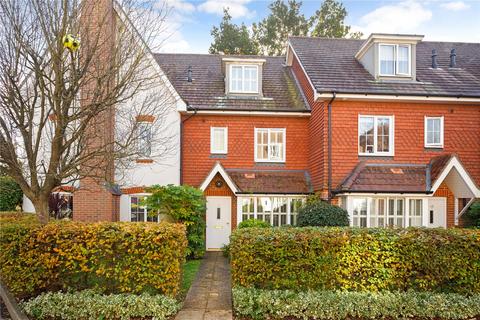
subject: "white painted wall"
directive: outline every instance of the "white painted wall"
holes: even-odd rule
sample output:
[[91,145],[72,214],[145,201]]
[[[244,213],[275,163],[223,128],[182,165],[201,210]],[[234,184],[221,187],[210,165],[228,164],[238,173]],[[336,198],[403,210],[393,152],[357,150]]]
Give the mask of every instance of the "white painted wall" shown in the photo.
[[35,213],[35,209],[33,205],[33,204],[29,198],[24,195],[23,196],[22,208],[23,212],[31,213]]

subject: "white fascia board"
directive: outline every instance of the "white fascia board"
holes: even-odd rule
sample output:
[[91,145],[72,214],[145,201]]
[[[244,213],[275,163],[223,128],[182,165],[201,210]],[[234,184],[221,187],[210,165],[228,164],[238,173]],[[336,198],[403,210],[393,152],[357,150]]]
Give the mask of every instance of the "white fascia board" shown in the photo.
[[348,196],[369,197],[417,197],[421,198],[428,197],[432,197],[434,193],[426,193],[428,192],[422,193],[371,193],[358,193],[347,192],[343,193],[339,193],[335,195],[338,196]]
[[146,52],[146,55],[149,60],[157,73],[159,74],[161,80],[173,96],[176,101],[177,109],[178,111],[182,111],[186,110],[186,104],[175,89],[164,72],[163,71],[158,63],[155,59],[150,49],[133,24],[127,16],[117,1],[113,1],[113,6],[115,11],[128,30],[133,34],[136,34],[139,40],[138,45],[139,43],[140,48]]
[[365,41],[355,55],[355,58],[358,60],[363,56],[368,49],[373,43],[382,42],[388,41],[398,43],[404,43],[415,44],[421,41],[425,37],[422,35],[406,35],[384,34],[372,33]]
[[239,191],[238,189],[227,173],[223,167],[220,163],[221,162],[217,162],[207,177],[201,185],[200,188],[203,192],[207,188],[209,184],[218,172],[220,174],[232,191],[233,193],[237,193]]
[[222,115],[229,115],[252,116],[271,116],[294,117],[310,117],[310,111],[306,112],[278,112],[272,111],[268,112],[264,111],[233,111],[211,110],[200,110],[192,111],[194,110],[189,110],[185,113],[192,114],[194,113],[199,114]]
[[252,63],[261,64],[266,62],[266,59],[251,58],[245,57],[226,57],[221,60],[224,62],[229,62],[248,63]]
[[310,85],[312,89],[314,94],[314,100],[313,98],[314,103],[316,101],[318,97],[318,93],[316,89],[306,71],[294,49],[290,42],[290,41],[288,42],[287,53],[290,49],[291,51],[295,57],[301,68]]
[[[336,96],[336,100],[364,100],[373,101],[377,100],[384,101],[401,101],[424,102],[445,102],[468,103],[480,103],[480,98],[458,97],[427,96],[401,95],[390,95],[368,94],[347,94],[338,93]],[[327,100],[333,97],[333,93],[322,93],[317,95],[317,99]]]
[[474,196],[476,198],[480,198],[480,189],[476,185],[476,184],[465,169],[456,156],[453,156],[440,174],[436,180],[432,185],[431,191],[433,193],[439,188],[441,184],[450,172],[454,167],[462,178]]
[[312,195],[312,193],[298,193],[294,194],[286,193],[261,193],[238,193],[237,196],[240,197],[248,197],[246,198],[253,197],[277,197],[304,198],[310,195]]

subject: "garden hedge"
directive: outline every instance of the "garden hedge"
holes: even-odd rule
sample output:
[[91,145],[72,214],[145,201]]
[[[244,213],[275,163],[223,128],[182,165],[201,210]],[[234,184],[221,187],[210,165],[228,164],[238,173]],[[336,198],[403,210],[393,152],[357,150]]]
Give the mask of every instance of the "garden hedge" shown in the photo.
[[237,315],[251,319],[324,319],[334,320],[355,319],[360,320],[373,319],[377,320],[384,319],[388,320],[401,319],[476,319],[480,318],[480,294],[468,296],[452,293],[410,292],[373,292],[317,291],[308,290],[301,292],[286,290],[266,290],[238,287],[233,289],[233,297],[234,309]]
[[94,289],[101,293],[143,292],[158,293],[174,296],[178,293],[181,277],[181,267],[184,262],[187,243],[184,226],[180,224],[160,223],[97,223],[91,224],[68,222],[53,222],[43,226],[36,224],[9,223],[0,225],[0,278],[18,298],[28,297],[44,291]]
[[466,293],[480,293],[480,230],[445,229],[366,229],[344,228],[309,228],[296,228],[238,229],[232,234],[230,246],[232,278],[235,285],[265,289],[283,289],[302,290],[306,289],[359,291],[406,290]]
[[20,303],[23,311],[29,316],[35,319],[83,320],[114,319],[128,320],[129,319],[152,319],[163,320],[168,319],[178,311],[180,307],[179,303],[175,299],[161,295],[152,295],[144,293],[139,295],[131,294],[116,294],[104,295],[96,293],[90,289],[73,293],[55,292],[50,292],[44,293],[28,301]]

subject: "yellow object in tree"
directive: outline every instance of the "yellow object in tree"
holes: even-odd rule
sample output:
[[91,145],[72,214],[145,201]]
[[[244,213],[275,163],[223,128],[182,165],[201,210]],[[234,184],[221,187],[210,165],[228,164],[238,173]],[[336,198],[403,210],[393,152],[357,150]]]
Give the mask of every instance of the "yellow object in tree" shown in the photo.
[[67,48],[73,52],[74,52],[78,49],[80,45],[80,41],[74,38],[72,35],[68,34],[63,37],[63,44],[65,48]]

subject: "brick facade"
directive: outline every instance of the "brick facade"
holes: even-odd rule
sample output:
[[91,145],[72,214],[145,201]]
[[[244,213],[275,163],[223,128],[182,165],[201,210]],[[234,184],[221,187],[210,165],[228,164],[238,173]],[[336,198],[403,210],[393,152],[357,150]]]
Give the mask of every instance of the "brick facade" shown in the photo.
[[[207,115],[197,114],[184,123],[182,149],[183,158],[182,163],[182,175],[183,183],[197,187],[201,184],[218,160],[226,168],[265,169],[273,170],[278,169],[298,169],[303,170],[308,169],[308,141],[309,137],[308,128],[308,117],[288,117]],[[272,164],[254,162],[254,128],[286,128],[286,162]],[[210,150],[210,127],[228,127],[228,155],[211,155]]]
[[433,196],[436,197],[445,197],[446,199],[446,211],[447,223],[447,227],[454,227],[455,225],[455,215],[454,210],[455,204],[455,199],[454,195],[445,183],[442,183]]

